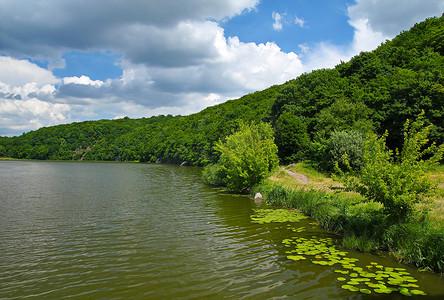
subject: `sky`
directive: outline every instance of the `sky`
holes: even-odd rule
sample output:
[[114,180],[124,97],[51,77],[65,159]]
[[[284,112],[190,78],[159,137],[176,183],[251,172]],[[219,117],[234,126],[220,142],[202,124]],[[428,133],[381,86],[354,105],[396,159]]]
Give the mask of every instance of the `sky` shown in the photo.
[[148,117],[161,114],[186,115],[197,112],[207,107],[282,83],[315,69],[330,68],[364,51],[371,51],[385,41],[429,17],[441,16],[444,11],[444,0],[161,0],[0,0],[0,136],[14,136],[46,126],[89,120]]

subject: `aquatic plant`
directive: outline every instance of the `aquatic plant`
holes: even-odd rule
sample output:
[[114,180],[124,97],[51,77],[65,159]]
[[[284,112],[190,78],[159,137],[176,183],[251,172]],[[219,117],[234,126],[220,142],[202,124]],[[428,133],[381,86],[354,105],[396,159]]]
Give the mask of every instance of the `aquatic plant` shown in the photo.
[[299,212],[294,210],[282,209],[256,209],[255,214],[251,216],[252,222],[261,224],[274,222],[278,223],[291,222],[298,222],[303,219],[308,218]]
[[373,262],[366,266],[362,267],[356,265],[359,259],[347,257],[348,252],[339,250],[335,247],[331,238],[323,238],[319,239],[314,236],[310,239],[299,237],[288,238],[281,242],[287,246],[295,248],[287,251],[288,259],[296,261],[305,260],[311,257],[311,263],[326,266],[340,265],[343,269],[334,271],[342,275],[336,278],[338,282],[346,282],[340,287],[353,292],[360,292],[364,294],[389,294],[393,292],[398,292],[406,296],[417,295],[426,295],[426,293],[418,289],[417,280],[413,277],[403,268],[398,268],[386,267],[380,264]]
[[388,249],[397,254],[401,261],[418,267],[442,273],[444,269],[444,229],[434,224],[421,223],[409,223],[390,225],[384,212],[382,204],[375,202],[364,203],[357,195],[347,196],[340,194],[329,194],[324,191],[299,189],[295,190],[274,185],[270,182],[265,182],[255,187],[254,192],[259,191],[266,197],[267,203],[276,206],[299,209],[303,213],[315,219],[324,229],[342,234],[344,238],[343,243],[346,248],[364,251],[379,249]]

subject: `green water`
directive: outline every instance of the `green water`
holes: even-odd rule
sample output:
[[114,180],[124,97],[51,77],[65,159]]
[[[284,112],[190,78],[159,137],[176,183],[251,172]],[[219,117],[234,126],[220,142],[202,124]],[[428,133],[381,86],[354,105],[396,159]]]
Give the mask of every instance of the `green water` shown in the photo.
[[[368,296],[341,289],[342,283],[337,281],[337,266],[314,265],[309,259],[296,261],[287,258],[288,247],[281,241],[289,238],[300,237],[338,240],[336,236],[323,231],[309,219],[290,224],[280,223],[257,224],[250,219],[255,209],[267,207],[245,197],[223,195],[216,189],[206,186],[200,179],[201,169],[162,165],[107,163],[0,161],[0,299],[21,299],[25,298],[48,299],[72,298],[79,299],[245,299],[360,299]],[[385,266],[404,267],[418,280],[418,284],[429,296],[444,297],[444,279],[438,275],[417,271],[399,264],[388,255],[380,256],[348,251],[347,257],[356,257],[363,266],[375,261]],[[387,299],[401,299],[405,296],[393,293]],[[299,227],[305,228],[298,232],[292,230]]]

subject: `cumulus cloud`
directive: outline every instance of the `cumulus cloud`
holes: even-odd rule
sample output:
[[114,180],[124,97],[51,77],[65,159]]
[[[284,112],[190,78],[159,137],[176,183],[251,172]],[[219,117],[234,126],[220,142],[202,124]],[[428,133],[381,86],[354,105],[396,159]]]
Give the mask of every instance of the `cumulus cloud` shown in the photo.
[[40,127],[45,126],[63,123],[70,120],[69,112],[71,107],[67,104],[61,103],[55,103],[54,95],[56,92],[56,85],[61,83],[60,79],[55,78],[51,72],[25,60],[19,60],[9,57],[4,56],[0,58],[0,130],[4,135],[17,134],[22,132],[36,129]]
[[75,77],[77,76],[71,77],[67,77],[63,78],[63,84],[69,84],[88,85],[97,86],[99,87],[103,85],[104,83],[103,81],[99,80],[94,80],[96,81],[91,80],[88,76],[83,75],[80,77]]
[[[93,1],[85,0],[52,0],[44,1],[24,0],[20,1],[10,0],[2,0],[0,4],[0,17],[2,28],[0,32],[0,48],[5,54],[32,57],[59,58],[65,50],[119,49],[126,57],[134,62],[140,61],[140,52],[133,50],[142,45],[144,49],[153,49],[162,45],[168,54],[169,47],[174,48],[174,43],[162,40],[169,37],[168,33],[178,33],[171,38],[187,38],[187,23],[192,22],[203,22],[209,19],[220,20],[240,14],[244,11],[254,9],[259,0],[193,0],[183,1],[171,0],[157,1],[153,0],[119,1],[97,0]],[[142,42],[160,42],[151,46]],[[177,52],[172,51],[170,56],[172,60]],[[193,45],[193,38],[188,45]]]
[[444,0],[411,0],[407,1],[403,0],[392,0],[388,1],[384,0],[356,0],[356,4],[349,7],[348,9],[348,13],[352,22],[362,22],[362,20],[367,20],[369,26],[374,30],[384,36],[392,37],[398,34],[403,30],[407,30],[415,24],[429,17],[440,15],[444,10]]
[[34,98],[24,100],[6,99],[1,99],[0,104],[0,130],[4,131],[6,134],[11,133],[16,134],[17,132],[21,132],[38,129],[43,126],[53,125],[67,122],[70,118],[66,115],[70,112],[70,106],[66,104],[55,103],[51,103]]
[[349,24],[354,30],[353,40],[349,45],[343,46],[335,45],[329,42],[321,42],[309,46],[304,44],[299,46],[304,56],[304,68],[308,71],[319,68],[334,67],[342,61],[347,61],[352,57],[363,51],[370,51],[376,48],[388,39],[392,39],[403,30],[407,30],[416,23],[420,22],[429,17],[439,16],[444,9],[444,0],[412,0],[408,1],[400,0],[393,0],[389,1],[379,0],[356,0],[356,3],[348,7]]
[[0,82],[8,83],[11,87],[22,86],[31,82],[38,82],[39,85],[52,84],[59,82],[59,80],[52,73],[52,72],[42,68],[26,60],[19,60],[6,56],[0,56]]

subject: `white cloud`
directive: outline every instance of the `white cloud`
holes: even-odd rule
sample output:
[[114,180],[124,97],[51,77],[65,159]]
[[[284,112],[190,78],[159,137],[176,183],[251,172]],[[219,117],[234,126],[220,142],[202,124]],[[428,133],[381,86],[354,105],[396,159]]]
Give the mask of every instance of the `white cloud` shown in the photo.
[[63,84],[71,84],[86,85],[90,85],[99,87],[103,85],[104,83],[103,81],[99,80],[94,80],[96,81],[91,80],[88,76],[83,75],[80,77],[75,77],[77,76],[71,77],[64,77],[63,80]]
[[282,30],[283,26],[282,25],[282,16],[277,12],[272,12],[272,17],[274,21],[273,26],[274,30],[278,31]]
[[304,67],[306,71],[310,71],[314,69],[330,67],[334,67],[342,61],[347,61],[352,57],[363,51],[370,51],[375,49],[382,43],[388,39],[392,39],[403,30],[409,30],[415,23],[420,22],[429,17],[439,16],[444,9],[444,0],[393,0],[389,1],[381,0],[356,0],[355,4],[348,7],[349,24],[354,28],[353,42],[345,46],[338,46],[328,42],[321,42],[309,47],[306,45],[299,45],[304,55]]
[[34,98],[23,100],[8,99],[0,98],[0,130],[4,131],[5,134],[18,134],[18,133],[37,129],[43,126],[47,126],[52,125],[69,122],[70,120],[69,116],[70,106],[66,104],[55,103],[51,103]]
[[382,33],[373,30],[370,25],[368,19],[360,19],[356,20],[350,20],[349,22],[351,26],[355,29],[353,43],[352,51],[356,53],[363,51],[369,51],[373,50],[378,47],[381,43],[390,38]]
[[0,82],[8,83],[11,87],[22,86],[28,83],[33,82],[37,82],[41,85],[50,84],[54,84],[60,81],[51,72],[36,65],[26,60],[19,60],[6,56],[0,56]]
[[403,30],[407,30],[415,24],[415,23],[420,22],[429,17],[440,16],[444,10],[444,0],[389,0],[356,0],[356,4],[352,5],[348,8],[348,13],[352,22],[356,22],[359,20],[368,20],[368,26],[377,32],[384,36],[394,37]]

